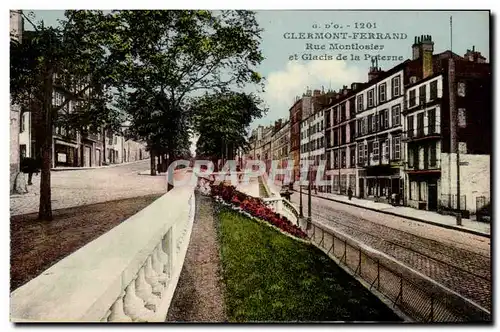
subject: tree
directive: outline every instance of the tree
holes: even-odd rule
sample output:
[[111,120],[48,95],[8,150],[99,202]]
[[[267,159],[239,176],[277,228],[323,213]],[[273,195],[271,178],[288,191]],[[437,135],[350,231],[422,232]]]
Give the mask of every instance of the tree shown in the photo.
[[193,104],[193,124],[194,130],[201,136],[197,143],[197,154],[211,157],[213,161],[220,159],[234,159],[235,154],[238,149],[246,150],[249,145],[246,135],[247,130],[250,124],[254,119],[262,117],[266,113],[267,109],[260,107],[261,101],[258,97],[253,94],[248,94],[241,92],[226,92],[222,93],[207,94],[197,99]]
[[259,48],[261,30],[256,22],[254,13],[249,11],[225,11],[185,10],[179,11],[165,10],[145,11],[113,11],[113,20],[118,21],[121,28],[117,29],[109,47],[111,53],[128,54],[122,66],[126,69],[123,73],[127,88],[122,91],[124,105],[131,104],[126,108],[131,116],[131,132],[137,133],[138,137],[147,141],[151,151],[165,148],[169,159],[173,158],[177,144],[186,137],[185,133],[190,130],[190,113],[189,98],[204,91],[225,91],[232,86],[243,86],[248,83],[261,84],[263,79],[254,69],[263,59]]
[[[33,111],[33,117],[35,121],[37,140],[40,144],[40,150],[38,154],[41,159],[41,177],[39,219],[52,220],[50,168],[52,163],[52,155],[53,127],[58,126],[67,126],[75,130],[88,129],[94,132],[105,123],[112,127],[118,127],[119,113],[107,106],[112,97],[111,87],[116,85],[117,69],[114,65],[119,62],[119,52],[111,54],[105,48],[106,42],[110,37],[109,31],[113,29],[113,22],[105,17],[100,11],[66,11],[64,20],[60,20],[58,27],[45,27],[43,21],[36,25],[23,13],[24,18],[35,31],[26,31],[22,43],[11,38],[10,53],[10,90],[12,102],[20,104],[27,109]],[[56,93],[60,96],[60,103],[55,97]]]

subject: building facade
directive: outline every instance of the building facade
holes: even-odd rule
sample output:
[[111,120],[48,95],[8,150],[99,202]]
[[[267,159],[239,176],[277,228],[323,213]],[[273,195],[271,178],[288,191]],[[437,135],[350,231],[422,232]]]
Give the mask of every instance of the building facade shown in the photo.
[[387,197],[393,193],[401,195],[403,191],[403,173],[401,137],[402,129],[402,109],[404,100],[403,79],[404,63],[383,74],[377,67],[370,68],[370,74],[375,74],[364,89],[356,94],[356,137],[358,164],[357,177],[358,181],[356,191],[359,197],[363,198],[367,197],[378,198]]
[[326,132],[325,130],[326,144],[327,172],[330,185],[325,189],[329,192],[340,194],[347,194],[350,187],[354,195],[356,195],[356,111],[356,93],[361,86],[359,83],[353,83],[350,89],[344,88],[340,97],[335,99],[333,105],[325,109],[325,114]]
[[[275,161],[280,169],[286,169],[288,165],[287,163],[290,147],[290,124],[289,120],[283,120],[281,119],[275,122],[274,132],[272,138],[272,147],[273,151],[272,156],[273,161]],[[276,180],[280,181],[284,180],[285,176],[280,174],[276,176]]]
[[459,208],[465,216],[475,213],[490,203],[490,157],[492,149],[491,140],[492,135],[491,124],[492,116],[491,93],[491,67],[475,49],[468,51],[463,58],[453,57],[443,58],[439,66],[433,66],[439,70],[426,77],[413,79],[406,89],[407,103],[405,118],[406,173],[408,185],[405,192],[407,204],[415,208],[436,211],[454,211]]
[[[323,109],[319,108],[316,110],[313,106],[313,110],[309,116],[302,121],[300,135],[300,161],[309,160],[310,172],[311,179],[315,181],[320,160],[325,160],[325,143],[324,130],[325,122]],[[317,189],[321,190],[324,188],[320,187]]]

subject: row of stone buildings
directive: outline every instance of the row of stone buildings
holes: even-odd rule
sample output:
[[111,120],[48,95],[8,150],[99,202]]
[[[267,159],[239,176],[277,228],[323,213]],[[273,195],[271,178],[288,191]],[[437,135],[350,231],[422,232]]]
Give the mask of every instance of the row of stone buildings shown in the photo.
[[[144,159],[150,157],[143,143],[125,139],[122,134],[103,130],[96,134],[83,131],[77,131],[70,128],[53,127],[52,156],[52,167],[94,167],[108,164],[128,162]],[[14,191],[15,176],[19,173],[21,160],[25,158],[35,158],[39,155],[40,137],[37,137],[37,117],[40,113],[36,106],[24,107],[17,105],[11,105],[10,114],[10,156],[11,190]],[[22,42],[23,36],[30,32],[24,32],[24,21],[20,10],[10,10],[10,26],[11,38],[15,38]],[[62,91],[54,87],[53,96],[53,102],[56,106],[62,103]],[[75,103],[71,102],[62,111],[70,112],[75,107]]]
[[270,132],[267,152],[273,150],[275,146],[289,153],[281,159],[294,160],[294,179],[298,181],[300,174],[300,160],[313,160],[312,173],[314,177],[320,163],[326,163],[325,179],[330,185],[317,189],[332,193],[346,194],[349,188],[360,198],[383,200],[394,194],[398,195],[402,204],[420,209],[431,210],[455,210],[459,207],[464,214],[473,213],[490,203],[490,159],[492,144],[491,66],[482,55],[473,48],[462,57],[450,51],[435,54],[431,36],[416,37],[412,49],[413,58],[384,71],[373,61],[366,82],[356,82],[337,91],[309,91],[295,101],[289,111],[289,120],[277,122],[286,124],[289,137],[286,148],[272,138],[281,136],[279,127],[258,127],[251,139],[252,145],[258,153],[249,152],[249,158],[265,159],[272,155],[259,149],[266,135],[258,133]]

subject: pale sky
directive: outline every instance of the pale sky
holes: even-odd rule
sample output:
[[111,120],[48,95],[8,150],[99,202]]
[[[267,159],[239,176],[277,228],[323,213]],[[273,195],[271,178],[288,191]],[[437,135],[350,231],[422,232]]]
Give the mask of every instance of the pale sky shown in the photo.
[[[266,125],[280,118],[288,118],[288,111],[293,103],[294,96],[303,94],[308,86],[312,90],[321,88],[337,90],[344,85],[349,85],[353,82],[366,82],[370,60],[363,60],[366,51],[345,51],[325,50],[305,51],[306,43],[324,44],[328,47],[330,43],[349,44],[356,43],[384,45],[383,51],[369,51],[371,55],[394,56],[402,56],[406,59],[411,58],[411,47],[415,36],[432,35],[435,54],[450,49],[450,16],[453,17],[453,51],[461,56],[473,46],[489,60],[489,11],[342,11],[326,10],[322,11],[312,10],[257,11],[256,15],[258,22],[263,29],[261,48],[265,58],[258,70],[266,79],[266,91],[261,96],[270,110],[264,118],[255,121],[251,127],[261,124]],[[346,32],[351,35],[355,32],[400,33],[407,35],[407,39],[391,40],[293,40],[284,38],[285,32]],[[361,57],[360,61],[317,60],[313,61],[290,61],[289,57],[297,53],[299,58],[303,52],[317,55],[328,54],[336,56],[340,53],[345,54],[353,53]],[[55,24],[57,18],[63,18],[62,10],[42,11],[35,11],[37,18],[43,18],[46,24]],[[379,65],[383,70],[398,65],[399,61],[379,61]],[[355,29],[355,23],[365,23],[365,29]],[[327,24],[339,24],[338,29],[323,27]],[[369,22],[377,28],[367,29]],[[319,24],[323,28],[313,28],[314,24]],[[247,91],[255,91],[249,87]]]

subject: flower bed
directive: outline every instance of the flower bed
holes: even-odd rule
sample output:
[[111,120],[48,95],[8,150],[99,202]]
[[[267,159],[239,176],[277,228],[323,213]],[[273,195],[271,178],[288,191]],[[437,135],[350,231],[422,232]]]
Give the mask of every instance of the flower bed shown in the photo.
[[252,216],[266,221],[287,233],[302,239],[306,239],[307,235],[298,227],[294,225],[286,218],[275,212],[266,206],[262,200],[258,198],[252,197],[236,190],[234,186],[221,183],[220,184],[211,186],[211,196],[218,197],[225,202],[246,212]]

